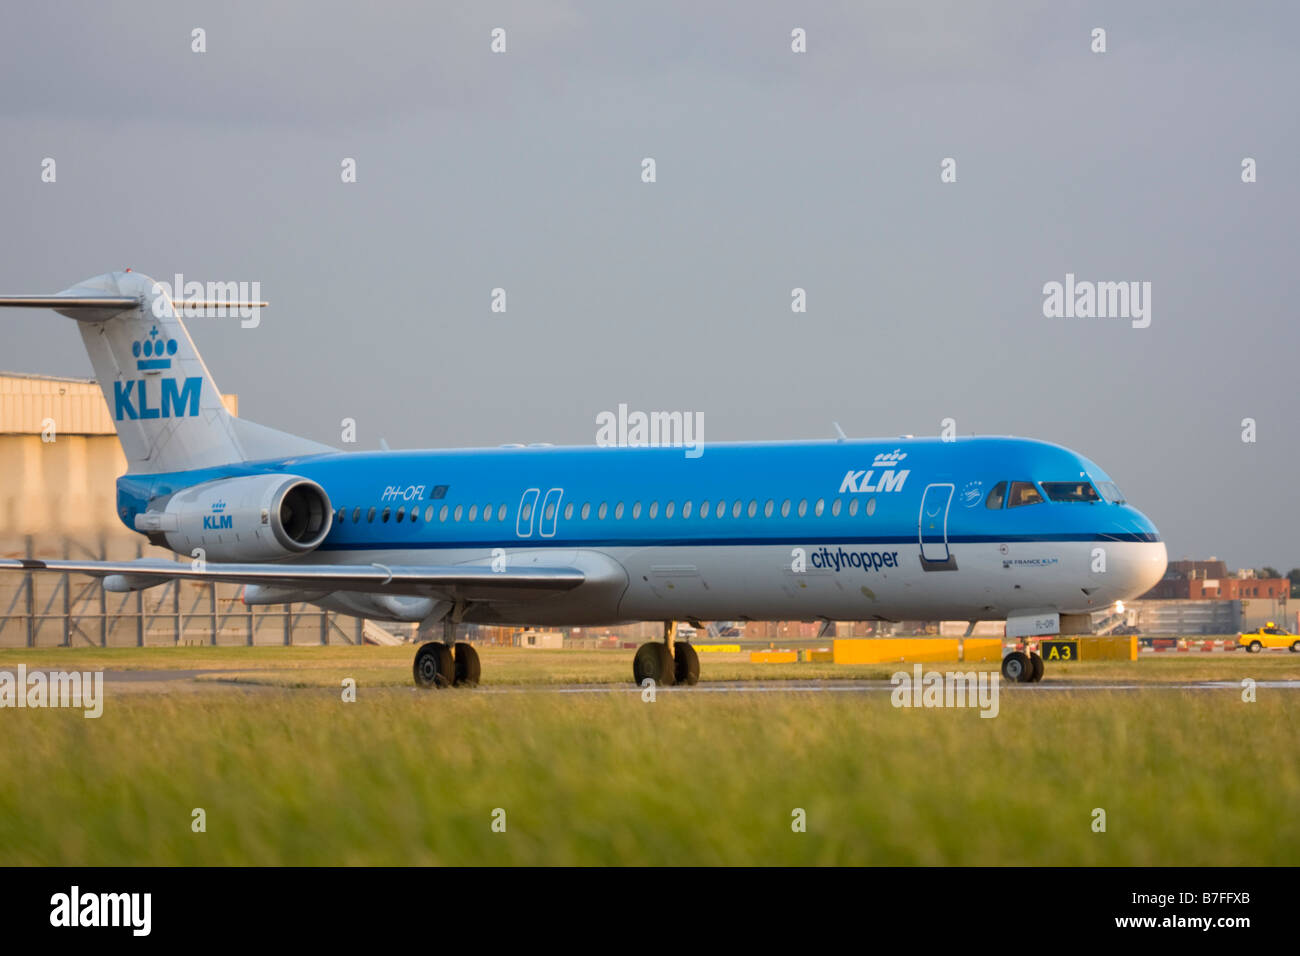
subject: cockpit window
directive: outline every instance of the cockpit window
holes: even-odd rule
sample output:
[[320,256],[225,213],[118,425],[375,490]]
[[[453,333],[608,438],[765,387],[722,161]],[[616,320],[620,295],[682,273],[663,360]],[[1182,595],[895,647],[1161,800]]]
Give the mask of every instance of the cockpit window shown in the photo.
[[1123,494],[1114,482],[1107,481],[1098,483],[1098,488],[1103,498],[1108,502],[1115,504],[1125,504],[1126,500]]
[[1006,490],[1007,482],[1003,481],[994,486],[990,491],[985,502],[987,508],[993,510],[1001,509],[1004,503]]
[[1069,481],[1067,482],[1043,482],[1042,487],[1048,498],[1055,502],[1095,502],[1101,500],[1096,490],[1089,481]]
[[1011,482],[1007,507],[1012,508],[1024,505],[1043,503],[1044,499],[1033,482],[1023,481]]

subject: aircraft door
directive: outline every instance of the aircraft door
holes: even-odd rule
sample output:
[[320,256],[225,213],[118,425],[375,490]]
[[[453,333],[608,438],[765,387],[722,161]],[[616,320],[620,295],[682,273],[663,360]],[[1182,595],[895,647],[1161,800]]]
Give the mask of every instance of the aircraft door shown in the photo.
[[955,570],[956,566],[948,547],[947,523],[950,506],[955,487],[952,483],[934,483],[926,487],[921,503],[918,527],[922,564],[928,570]]
[[534,517],[540,492],[539,488],[529,488],[522,494],[518,511],[516,531],[518,537],[524,538],[531,537],[533,530]]
[[563,495],[563,489],[553,488],[547,492],[540,510],[538,529],[541,537],[553,537],[556,531],[561,499]]

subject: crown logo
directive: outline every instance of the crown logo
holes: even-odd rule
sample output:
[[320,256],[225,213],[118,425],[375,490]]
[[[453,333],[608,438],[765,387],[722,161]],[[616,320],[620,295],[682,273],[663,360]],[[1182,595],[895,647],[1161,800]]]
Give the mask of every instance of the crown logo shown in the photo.
[[873,463],[873,467],[888,467],[899,463],[907,457],[907,453],[901,452],[901,449],[896,448],[892,453],[883,453],[876,456]]
[[132,342],[132,354],[137,360],[137,368],[142,371],[153,371],[171,368],[171,356],[175,356],[179,345],[175,339],[169,339],[159,333],[158,327],[155,325],[144,339]]
[[222,500],[218,500],[212,503],[211,510],[213,514],[218,514],[223,513],[226,507],[226,503]]

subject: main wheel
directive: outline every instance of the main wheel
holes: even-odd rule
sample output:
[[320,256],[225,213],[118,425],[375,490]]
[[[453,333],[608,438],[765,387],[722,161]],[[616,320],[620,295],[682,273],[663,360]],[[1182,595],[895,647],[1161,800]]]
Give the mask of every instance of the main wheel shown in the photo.
[[475,686],[480,682],[481,670],[479,657],[474,647],[466,642],[457,642],[454,647],[454,682],[455,686],[471,687]]
[[1251,642],[1248,647],[1248,651],[1251,653],[1259,653],[1262,649],[1262,643],[1257,640]]
[[1005,657],[1004,656],[1001,667],[1002,676],[1007,680],[1013,682],[1027,682],[1032,669],[1029,658],[1023,652],[1014,651]]
[[638,687],[647,678],[651,679],[658,685],[670,686],[675,682],[675,663],[665,643],[652,642],[641,645],[636,652],[633,665],[634,679]]
[[1042,657],[1036,652],[1029,654],[1029,659],[1031,666],[1031,671],[1030,682],[1038,682],[1042,680],[1045,672],[1045,666]]
[[1295,641],[1290,647],[1290,651],[1294,653],[1300,653],[1300,641]]
[[675,683],[692,687],[699,682],[700,666],[698,655],[695,649],[688,643],[677,643],[675,647],[674,664]]
[[422,645],[417,651],[413,669],[416,686],[427,689],[447,687],[455,682],[456,670],[451,649],[443,642],[430,642]]

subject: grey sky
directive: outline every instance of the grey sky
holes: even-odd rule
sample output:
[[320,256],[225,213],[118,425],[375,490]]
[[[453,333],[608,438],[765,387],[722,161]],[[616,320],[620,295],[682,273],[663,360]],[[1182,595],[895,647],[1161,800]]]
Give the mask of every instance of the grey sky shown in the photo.
[[[1234,565],[1300,566],[1297,526],[1297,185],[1300,13],[1286,3],[522,3],[518,4],[94,3],[20,6],[6,12],[0,55],[0,292],[43,294],[125,265],[162,279],[258,280],[272,305],[255,331],[225,319],[189,323],[220,388],[239,393],[243,416],[337,445],[342,417],[356,418],[361,446],[445,447],[524,441],[592,443],[597,412],[618,407],[703,411],[708,440],[832,437],[832,419],[855,437],[934,433],[951,416],[960,431],[1054,439],[1097,460],[1164,532],[1172,558],[1216,555]],[[1120,319],[1044,319],[1041,287],[1070,271],[1081,279],[1151,281],[1152,326],[1139,331]],[[91,370],[71,322],[49,314],[10,313],[0,331],[0,369],[87,376]],[[489,31],[506,28],[510,52],[491,55]],[[807,29],[809,53],[790,53],[790,29]],[[809,313],[791,314],[790,290],[807,288]],[[356,157],[359,182],[340,183],[341,158]],[[206,28],[208,53],[190,53],[191,28]],[[1107,54],[1089,51],[1091,28],[1107,29]],[[507,314],[489,312],[491,289],[507,289]],[[939,162],[956,158],[958,182],[940,184]],[[1240,182],[1244,156],[1258,160],[1258,183]],[[658,161],[658,183],[639,181],[644,156]],[[1242,444],[1242,418],[1258,420],[1258,443]],[[40,182],[43,157],[56,158],[58,183]]]

